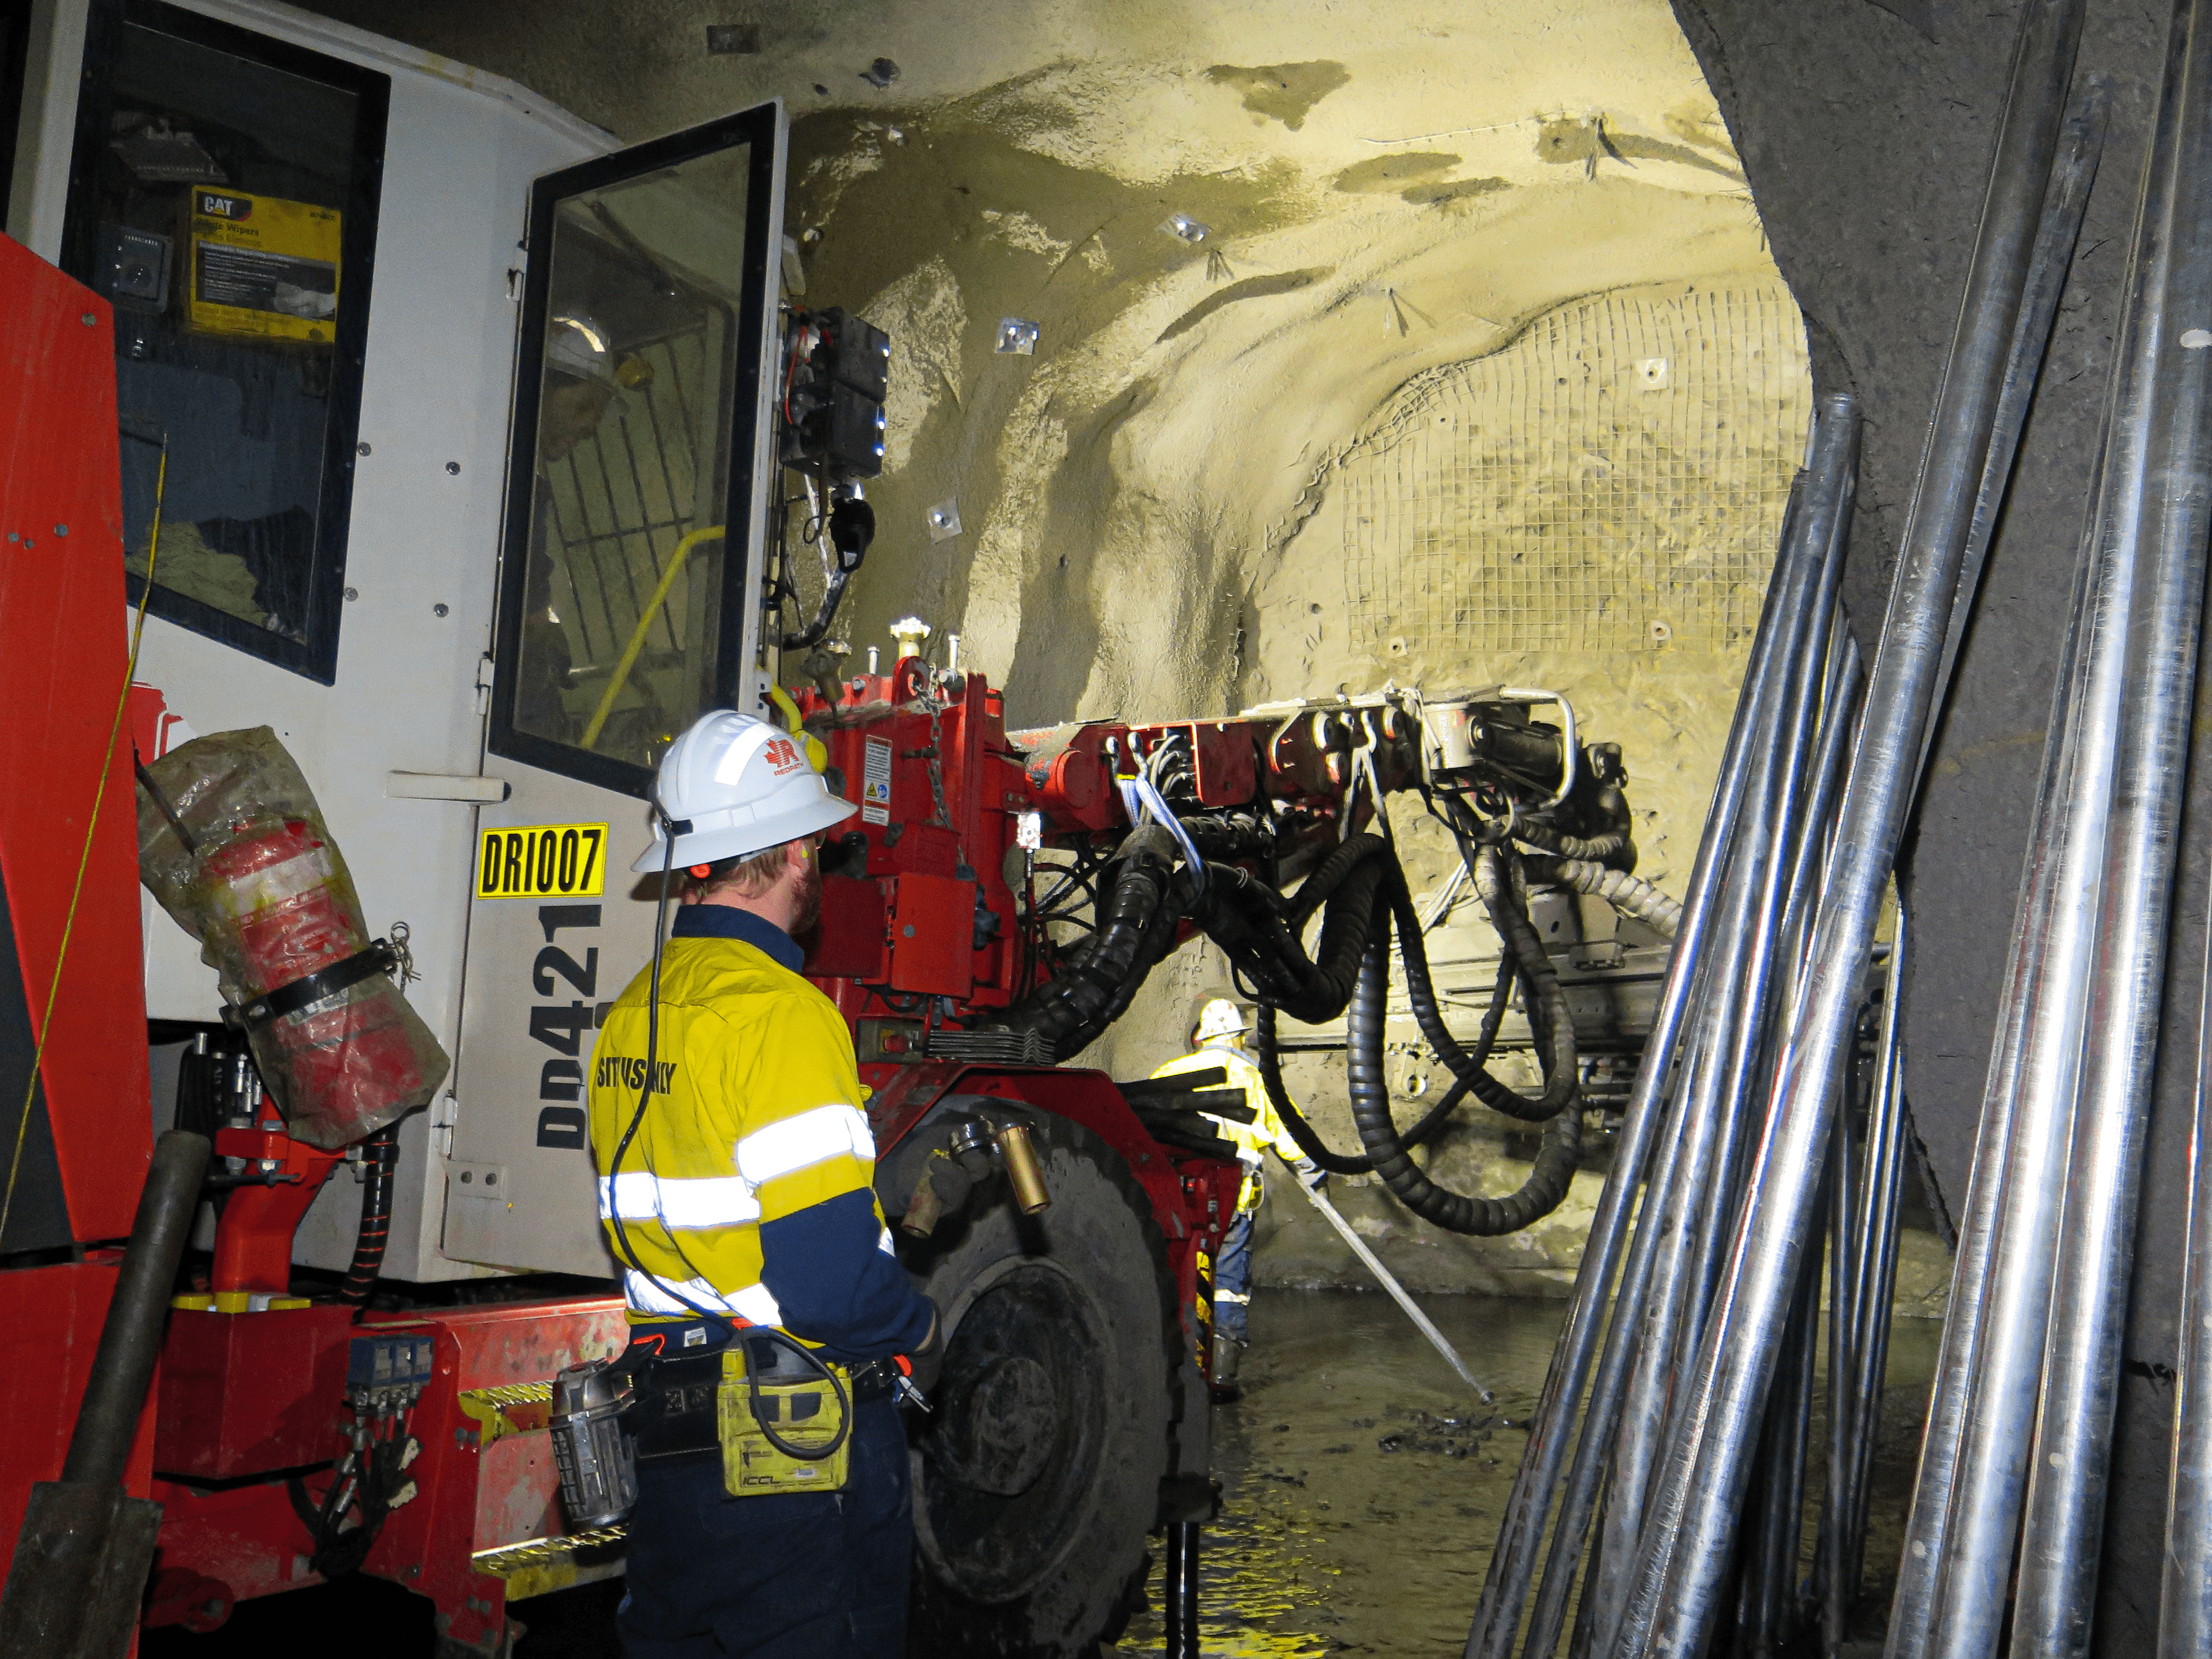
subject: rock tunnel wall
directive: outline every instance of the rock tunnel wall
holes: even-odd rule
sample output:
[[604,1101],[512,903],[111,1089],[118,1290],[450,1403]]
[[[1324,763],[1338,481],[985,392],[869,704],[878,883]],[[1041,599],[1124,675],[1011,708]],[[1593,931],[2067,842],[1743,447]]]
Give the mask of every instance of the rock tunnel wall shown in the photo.
[[[1275,699],[1401,685],[1546,685],[1573,698],[1589,737],[1622,744],[1644,876],[1678,889],[1690,865],[1811,403],[1805,338],[1710,89],[1662,0],[1382,0],[1352,14],[1309,0],[982,6],[945,0],[776,12],[706,46],[724,12],[692,0],[628,11],[617,30],[597,3],[323,0],[319,10],[517,79],[629,140],[781,94],[794,112],[789,212],[809,302],[853,307],[891,333],[894,357],[884,477],[869,489],[883,528],[839,629],[861,649],[909,611],[962,639],[962,661],[1005,685],[1010,721],[1211,714]],[[1458,1241],[1410,1220],[1379,1189],[1352,1188],[1343,1200],[1395,1266],[1421,1288],[1563,1291],[1601,1174],[1601,1151],[1556,1217],[1516,1238]],[[1225,984],[1219,962],[1194,946],[1171,961],[1090,1059],[1126,1078],[1180,1052],[1196,999]],[[1489,1194],[1518,1187],[1534,1146],[1510,1121],[1474,1107],[1436,1156],[1440,1179]],[[1263,1276],[1358,1283],[1348,1254],[1272,1198]],[[1353,1144],[1339,1054],[1298,1058],[1291,1080],[1334,1145]],[[1408,811],[1399,817],[1417,891],[1444,879],[1450,848]],[[1036,328],[1030,350],[1000,350],[1008,320]]]

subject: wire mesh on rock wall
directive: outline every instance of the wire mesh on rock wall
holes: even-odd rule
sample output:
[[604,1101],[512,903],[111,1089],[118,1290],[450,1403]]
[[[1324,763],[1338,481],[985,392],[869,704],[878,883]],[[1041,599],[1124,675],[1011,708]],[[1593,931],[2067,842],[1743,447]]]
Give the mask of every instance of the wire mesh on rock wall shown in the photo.
[[1341,465],[1348,616],[1355,641],[1381,655],[1466,656],[1484,652],[1723,647],[1754,627],[1791,479],[1802,457],[1811,396],[1799,312],[1779,283],[1706,292],[1609,294],[1545,314],[1497,353],[1430,371],[1403,386]]

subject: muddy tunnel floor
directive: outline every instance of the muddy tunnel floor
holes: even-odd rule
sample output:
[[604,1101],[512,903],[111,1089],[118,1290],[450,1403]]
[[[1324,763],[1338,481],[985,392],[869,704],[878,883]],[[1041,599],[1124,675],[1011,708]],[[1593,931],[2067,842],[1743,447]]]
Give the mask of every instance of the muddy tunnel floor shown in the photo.
[[[1201,1643],[1206,1659],[1300,1659],[1341,1652],[1435,1659],[1459,1652],[1487,1569],[1490,1551],[1564,1313],[1564,1304],[1470,1296],[1424,1297],[1422,1304],[1497,1398],[1489,1407],[1476,1402],[1401,1313],[1382,1295],[1337,1291],[1261,1290],[1255,1296],[1242,1401],[1217,1408],[1214,1468],[1223,1484],[1223,1510],[1201,1542]],[[1869,1596],[1854,1625],[1877,1638],[1909,1498],[1917,1436],[1941,1328],[1935,1321],[1899,1320],[1893,1329],[1867,1554]],[[1132,1655],[1161,1651],[1161,1577],[1157,1559],[1146,1600],[1113,1653]],[[1803,1559],[1811,1561],[1814,1535],[1807,1528]]]

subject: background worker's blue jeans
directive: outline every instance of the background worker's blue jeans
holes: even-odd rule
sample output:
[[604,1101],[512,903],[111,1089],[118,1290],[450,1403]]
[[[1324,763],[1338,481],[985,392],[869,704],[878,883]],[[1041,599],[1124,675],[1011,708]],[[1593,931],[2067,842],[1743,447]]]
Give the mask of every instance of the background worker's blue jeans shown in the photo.
[[640,1498],[628,1530],[628,1590],[617,1620],[629,1659],[717,1659],[742,1655],[769,1659],[898,1659],[904,1650],[912,1532],[908,1445],[898,1409],[884,1397],[856,1407],[848,1483],[842,1492],[726,1497],[718,1453],[641,1462]]
[[1241,1343],[1246,1340],[1252,1268],[1250,1246],[1255,1211],[1243,1210],[1234,1216],[1224,1233],[1215,1264],[1214,1329],[1218,1334],[1227,1336]]

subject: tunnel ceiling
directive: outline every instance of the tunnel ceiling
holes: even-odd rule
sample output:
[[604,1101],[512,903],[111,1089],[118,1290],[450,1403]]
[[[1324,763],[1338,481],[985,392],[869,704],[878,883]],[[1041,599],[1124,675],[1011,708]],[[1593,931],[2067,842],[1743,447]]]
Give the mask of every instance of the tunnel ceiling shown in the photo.
[[[1626,747],[1650,874],[1685,872],[1810,402],[1801,325],[1770,256],[1728,133],[1680,29],[1662,0],[1366,5],[1356,15],[1322,3],[826,6],[745,19],[693,3],[611,16],[604,5],[323,2],[325,13],[516,79],[629,140],[781,94],[794,114],[789,213],[811,301],[860,309],[894,337],[888,468],[870,493],[884,527],[842,629],[860,647],[908,611],[963,636],[963,660],[1006,685],[1011,720],[1215,713],[1275,698],[1401,684],[1550,684],[1575,695],[1594,733]],[[1033,353],[995,350],[1005,319],[1038,325]]]

